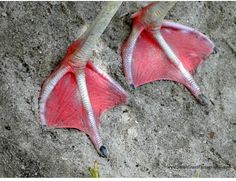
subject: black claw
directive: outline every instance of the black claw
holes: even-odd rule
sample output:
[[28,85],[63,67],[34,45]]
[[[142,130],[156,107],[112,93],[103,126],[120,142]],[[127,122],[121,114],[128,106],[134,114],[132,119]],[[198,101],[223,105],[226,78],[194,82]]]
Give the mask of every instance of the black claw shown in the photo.
[[219,52],[219,49],[216,47],[214,47],[213,50],[213,54],[215,54]]
[[197,99],[200,104],[204,106],[207,106],[209,101],[208,102],[208,98],[203,94],[198,95],[198,98]]
[[135,90],[135,88],[134,84],[130,84],[131,89],[134,90]]
[[108,154],[108,151],[106,147],[102,145],[99,150],[100,150],[100,152],[101,156],[107,158]]

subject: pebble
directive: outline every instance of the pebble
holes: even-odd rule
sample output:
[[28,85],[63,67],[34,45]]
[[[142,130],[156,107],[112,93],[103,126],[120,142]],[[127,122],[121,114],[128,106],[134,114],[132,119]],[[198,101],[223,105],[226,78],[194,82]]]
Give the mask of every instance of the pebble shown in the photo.
[[128,129],[128,136],[132,139],[137,137],[138,136],[138,132],[137,132],[136,128],[132,127],[133,128]]
[[8,16],[7,15],[4,11],[1,15],[4,17]]
[[25,170],[25,166],[23,165],[21,165],[21,169]]
[[122,116],[122,121],[125,123],[129,122],[130,117],[128,113],[123,113]]

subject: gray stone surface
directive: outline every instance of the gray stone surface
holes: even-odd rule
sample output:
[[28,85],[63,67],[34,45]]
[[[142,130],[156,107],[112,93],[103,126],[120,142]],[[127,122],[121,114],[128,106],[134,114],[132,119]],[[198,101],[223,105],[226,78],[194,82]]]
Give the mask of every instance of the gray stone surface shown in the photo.
[[133,104],[119,106],[102,115],[100,129],[103,138],[110,151],[110,158],[106,159],[99,157],[87,136],[83,133],[72,129],[52,129],[42,130],[38,116],[38,97],[42,82],[62,59],[68,46],[86,29],[101,9],[104,3],[98,2],[0,2],[0,149],[0,177],[89,177],[88,167],[92,166],[95,159],[99,162],[101,177],[235,177],[236,173],[236,33],[236,2],[178,2],[169,13],[167,18],[191,27],[195,28],[208,36],[220,50],[219,54],[211,55],[199,68],[195,77],[201,88],[214,103],[207,107],[199,105],[184,86],[170,81],[159,81],[144,85],[132,92],[128,86],[122,72],[120,49],[122,43],[128,36],[131,24],[130,15],[139,9],[143,3],[124,2],[96,46],[93,59],[97,65],[108,73],[122,85],[128,92]]

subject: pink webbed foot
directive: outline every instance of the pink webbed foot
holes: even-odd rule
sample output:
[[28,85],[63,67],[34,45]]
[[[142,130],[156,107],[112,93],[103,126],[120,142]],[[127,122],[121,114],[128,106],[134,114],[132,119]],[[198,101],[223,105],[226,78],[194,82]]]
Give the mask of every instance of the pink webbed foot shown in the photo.
[[200,90],[199,86],[197,85],[192,76],[195,72],[197,68],[209,55],[217,50],[212,42],[203,34],[193,29],[183,25],[169,21],[161,21],[159,28],[158,27],[152,28],[147,19],[149,18],[147,14],[150,7],[158,6],[158,3],[153,3],[134,15],[132,31],[127,41],[123,44],[122,51],[122,57],[125,75],[129,84],[135,88],[146,83],[158,80],[172,80],[184,84],[202,105],[207,105],[207,99]]
[[[107,149],[103,144],[98,129],[100,123],[99,118],[103,112],[119,104],[127,102],[127,94],[118,83],[105,73],[99,69],[89,60],[87,64],[84,73],[84,80],[83,78],[83,74],[80,74],[76,68],[70,65],[70,59],[72,54],[79,45],[79,41],[77,41],[70,46],[64,59],[52,74],[46,80],[43,85],[40,96],[40,116],[43,126],[55,128],[74,128],[84,132],[88,135],[100,155],[106,157],[108,153]],[[83,102],[81,97],[87,93],[91,103]],[[84,90],[88,92],[84,94],[80,92],[87,86]],[[92,109],[88,111],[87,109]]]

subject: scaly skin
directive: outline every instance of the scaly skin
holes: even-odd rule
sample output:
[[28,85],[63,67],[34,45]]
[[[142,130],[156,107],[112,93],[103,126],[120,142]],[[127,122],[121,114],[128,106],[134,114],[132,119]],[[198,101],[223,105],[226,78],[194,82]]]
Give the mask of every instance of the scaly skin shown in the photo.
[[190,87],[193,94],[198,100],[203,106],[205,101],[204,99],[203,101],[203,97],[198,97],[202,94],[201,93],[199,86],[196,83],[192,76],[189,72],[184,66],[177,56],[175,54],[171,48],[169,46],[161,34],[162,33],[158,30],[154,32],[154,36],[155,38],[159,43],[162,48],[165,52],[167,56],[170,60],[181,72],[185,78],[187,82],[191,85]]
[[89,129],[91,133],[90,138],[99,154],[104,157],[107,157],[108,152],[105,146],[104,146],[96,124],[96,119],[94,113],[89,96],[85,77],[85,69],[86,65],[92,54],[92,51],[99,38],[120,6],[122,2],[117,2],[113,1],[107,3],[100,13],[91,25],[86,31],[80,38],[80,42],[79,47],[60,64],[57,68],[49,77],[44,83],[41,92],[39,106],[40,104],[40,116],[43,126],[46,126],[46,120],[45,116],[46,108],[46,104],[50,94],[56,85],[60,80],[67,72],[71,70],[75,74],[78,87],[82,101],[83,106],[88,116],[89,122]]
[[138,13],[133,16],[134,18],[138,17],[139,21],[134,22],[134,26],[133,27],[130,35],[124,48],[123,56],[126,57],[123,59],[128,61],[123,62],[127,65],[125,65],[126,69],[124,71],[126,76],[128,80],[127,80],[130,85],[134,90],[135,86],[133,83],[132,69],[132,65],[133,53],[135,46],[136,42],[141,33],[144,29],[148,29],[153,30],[159,29],[165,16],[169,10],[176,3],[174,2],[156,2],[158,3],[153,3],[145,7],[141,13]]
[[200,104],[205,105],[207,104],[207,98],[202,94],[198,85],[197,85],[189,71],[187,70],[171,48],[167,43],[163,37],[160,32],[161,25],[165,17],[169,10],[173,7],[176,2],[170,1],[172,2],[161,2],[153,3],[147,6],[140,12],[134,15],[135,19],[133,24],[137,25],[133,27],[131,34],[125,46],[123,55],[127,61],[125,63],[127,64],[125,69],[125,73],[127,78],[130,85],[134,88],[133,80],[132,75],[132,63],[133,51],[137,40],[142,31],[145,29],[151,32],[156,40],[159,44],[170,60],[182,73],[188,83],[189,83],[191,91],[196,98]]
[[172,8],[175,3],[176,2],[162,2],[155,5],[155,4],[151,7],[148,10],[144,17],[144,21],[147,25],[150,30],[153,34],[155,38],[165,52],[168,57],[173,64],[181,71],[186,80],[191,86],[190,88],[193,94],[201,105],[206,105],[207,103],[205,95],[202,94],[199,87],[188,70],[186,69],[175,53],[169,46],[161,34],[160,30],[160,26],[164,19],[168,11]]
[[114,15],[118,9],[122,2],[108,2],[107,4],[96,18],[93,23],[90,27],[84,34],[81,38],[82,42],[82,43],[79,49],[75,51],[75,52],[72,58],[68,64],[72,64],[71,65],[76,67],[77,71],[77,73],[76,71],[77,77],[78,87],[81,93],[81,96],[83,104],[88,115],[89,121],[89,125],[93,131],[94,133],[94,138],[91,138],[92,141],[94,145],[97,150],[101,155],[102,156],[107,157],[108,153],[108,152],[105,146],[103,146],[102,140],[96,125],[96,122],[94,114],[88,94],[85,77],[85,72],[84,72],[87,62],[91,56],[92,55],[92,51],[95,45],[103,32],[108,25],[111,19]]
[[73,66],[75,66],[83,70],[92,54],[92,50],[100,37],[108,25],[111,19],[114,15],[120,6],[122,2],[113,2],[113,1],[107,3],[106,7],[104,7],[100,13],[96,18],[93,23],[80,38],[81,42],[80,46],[75,52],[72,56],[70,62],[67,63],[69,63]]
[[124,60],[128,60],[123,62],[124,63],[126,68],[125,67],[124,72],[127,78],[127,80],[133,90],[135,87],[133,83],[133,77],[132,66],[133,52],[138,38],[140,34],[143,30],[144,29],[142,25],[138,25],[138,26],[133,27],[130,35],[128,39],[123,52]]
[[153,3],[145,7],[143,13],[136,16],[140,16],[140,23],[142,23],[145,27],[145,29],[155,30],[160,28],[161,25],[164,19],[164,18],[170,9],[174,6],[176,2],[174,1],[170,1],[166,2],[162,1],[161,2]]

